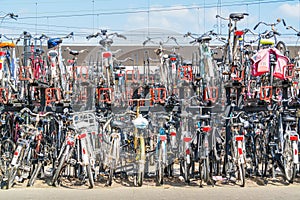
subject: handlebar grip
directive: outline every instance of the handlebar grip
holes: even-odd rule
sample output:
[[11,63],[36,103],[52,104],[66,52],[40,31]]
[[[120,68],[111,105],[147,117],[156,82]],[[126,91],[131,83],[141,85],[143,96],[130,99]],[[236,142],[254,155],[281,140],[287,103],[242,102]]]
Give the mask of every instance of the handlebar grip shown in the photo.
[[261,22],[258,23],[258,25],[257,23],[253,29],[256,30],[258,26],[259,26]]

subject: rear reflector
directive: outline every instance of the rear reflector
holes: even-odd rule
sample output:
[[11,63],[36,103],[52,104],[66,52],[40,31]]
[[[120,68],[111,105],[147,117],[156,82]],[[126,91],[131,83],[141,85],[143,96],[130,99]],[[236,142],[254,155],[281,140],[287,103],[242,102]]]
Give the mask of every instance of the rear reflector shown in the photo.
[[78,139],[82,139],[86,137],[88,135],[85,133],[81,134],[78,136]]
[[238,152],[240,156],[241,154],[242,156],[243,152],[242,148],[238,148]]
[[183,140],[185,142],[189,142],[193,139],[190,137],[184,137]]
[[190,149],[186,149],[186,154],[189,155],[190,153]]
[[290,140],[293,141],[298,141],[298,136],[294,135],[292,136],[290,136]]
[[18,156],[19,153],[16,151],[14,152],[14,156]]
[[211,129],[211,127],[209,126],[205,126],[201,128],[203,132],[209,132]]
[[235,136],[235,140],[238,141],[243,141],[244,139],[244,137],[242,136]]
[[112,56],[112,53],[110,52],[103,52],[102,55],[103,58],[108,58]]
[[176,136],[176,132],[170,132],[170,136]]
[[161,141],[165,141],[167,138],[167,136],[165,135],[160,135],[160,139]]

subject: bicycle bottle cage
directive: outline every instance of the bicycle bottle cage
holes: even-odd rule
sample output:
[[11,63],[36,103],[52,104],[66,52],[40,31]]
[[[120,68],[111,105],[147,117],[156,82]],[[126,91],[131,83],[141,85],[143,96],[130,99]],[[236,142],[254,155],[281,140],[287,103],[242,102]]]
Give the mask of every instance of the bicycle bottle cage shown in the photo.
[[126,70],[126,77],[125,82],[128,83],[137,83],[140,79],[140,75],[139,70]]
[[111,104],[113,100],[114,97],[113,92],[113,88],[97,88],[96,93],[97,100],[98,102],[107,103]]
[[178,69],[178,76],[180,80],[191,81],[193,80],[193,73],[192,66],[186,65],[188,66],[180,66]]
[[260,91],[260,100],[263,100],[269,102],[272,98],[272,90],[273,90],[272,86],[261,86]]
[[58,102],[62,99],[61,96],[61,89],[59,88],[46,88],[45,92],[46,102],[46,106],[47,106],[52,103]]
[[150,89],[151,101],[154,103],[164,103],[166,99],[167,95],[167,92],[165,88],[152,88]]
[[215,103],[217,101],[218,97],[218,87],[206,87],[204,90],[204,101],[212,101],[210,102]]
[[50,49],[57,46],[62,43],[62,39],[60,38],[53,38],[49,39],[47,43],[48,47],[48,49]]

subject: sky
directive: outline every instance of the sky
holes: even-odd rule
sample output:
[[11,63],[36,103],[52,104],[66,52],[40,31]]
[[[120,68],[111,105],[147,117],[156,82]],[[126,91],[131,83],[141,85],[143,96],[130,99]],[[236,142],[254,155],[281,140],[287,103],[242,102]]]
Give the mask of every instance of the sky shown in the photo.
[[[118,32],[130,38],[127,42],[131,44],[140,44],[149,36],[159,35],[167,37],[165,34],[172,34],[177,37],[183,37],[183,34],[190,32],[200,34],[210,30],[226,35],[228,22],[217,20],[216,15],[228,17],[230,13],[239,12],[245,12],[250,14],[238,23],[239,29],[246,28],[252,29],[260,21],[271,23],[275,23],[277,18],[285,19],[286,24],[294,27],[300,31],[300,0],[205,0],[110,0],[0,0],[1,4],[0,11],[0,16],[4,16],[8,13],[13,13],[18,15],[18,19],[14,20],[7,17],[0,21],[0,33],[15,36],[20,35],[23,31],[27,31],[34,35],[40,35],[43,33],[52,37],[62,36],[74,31],[75,38],[66,43],[91,44],[95,44],[97,40],[86,41],[85,37],[102,29],[108,29],[109,32]],[[282,23],[275,27],[282,35],[281,37],[289,43],[295,43],[296,39],[295,32],[285,29]],[[255,32],[262,32],[269,27],[260,26]],[[117,39],[117,42],[123,43]]]

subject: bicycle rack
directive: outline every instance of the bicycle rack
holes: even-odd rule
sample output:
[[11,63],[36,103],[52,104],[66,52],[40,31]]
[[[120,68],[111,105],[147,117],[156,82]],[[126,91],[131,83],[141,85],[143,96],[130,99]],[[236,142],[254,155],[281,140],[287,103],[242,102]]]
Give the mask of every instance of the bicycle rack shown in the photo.
[[232,74],[234,74],[234,76],[232,76],[232,80],[240,82],[244,79],[244,70],[241,71],[236,69],[238,67],[236,66],[232,66],[231,69]]
[[270,101],[272,98],[272,90],[273,90],[272,86],[261,86],[260,89],[260,100]]
[[[0,88],[0,95],[1,93],[0,98],[0,103],[2,104],[6,103],[6,102],[8,99],[8,89],[6,88]],[[6,100],[3,98],[4,96],[6,99]]]
[[45,91],[46,102],[46,106],[54,102],[59,102],[61,99],[61,89],[59,88],[46,88]]
[[284,77],[285,79],[289,79],[291,80],[294,76],[294,72],[295,72],[294,68],[294,64],[287,64],[289,65],[285,65],[283,69],[284,69]]
[[188,66],[180,66],[178,69],[178,76],[180,80],[185,81],[192,81],[193,79],[193,73],[192,66],[186,65]]
[[79,94],[77,98],[77,100],[82,102],[86,102],[88,97],[87,87],[81,87]]
[[110,104],[114,100],[113,89],[114,88],[98,88],[96,89],[96,93],[97,101],[100,102],[104,103],[108,103]]
[[164,103],[167,97],[167,92],[165,88],[152,88],[150,89],[151,101],[154,103]]
[[32,70],[30,66],[20,66],[19,69],[19,80],[22,81],[26,81],[30,80],[31,74],[30,70],[31,71]]
[[133,89],[131,87],[127,87],[129,88],[126,88],[126,100],[128,100],[132,98],[133,94]]
[[126,70],[125,82],[127,83],[131,82],[132,83],[137,83],[140,79],[140,75],[139,70]]
[[249,80],[248,83],[247,90],[248,90],[246,95],[248,99],[249,97],[251,98],[255,98],[255,94],[256,90],[255,92],[256,84],[256,80]]
[[204,89],[204,100],[206,101],[210,101],[214,103],[217,101],[218,97],[218,88],[216,87],[208,87]]
[[153,104],[153,100],[151,99],[129,99],[128,104],[130,105],[128,106],[133,106],[135,101],[136,103],[137,101],[137,105],[134,106],[144,106],[146,105],[146,101],[149,101],[149,105],[152,106]]
[[75,74],[75,80],[84,82],[88,80],[89,78],[88,70],[88,66],[75,66],[74,69],[76,73]]

